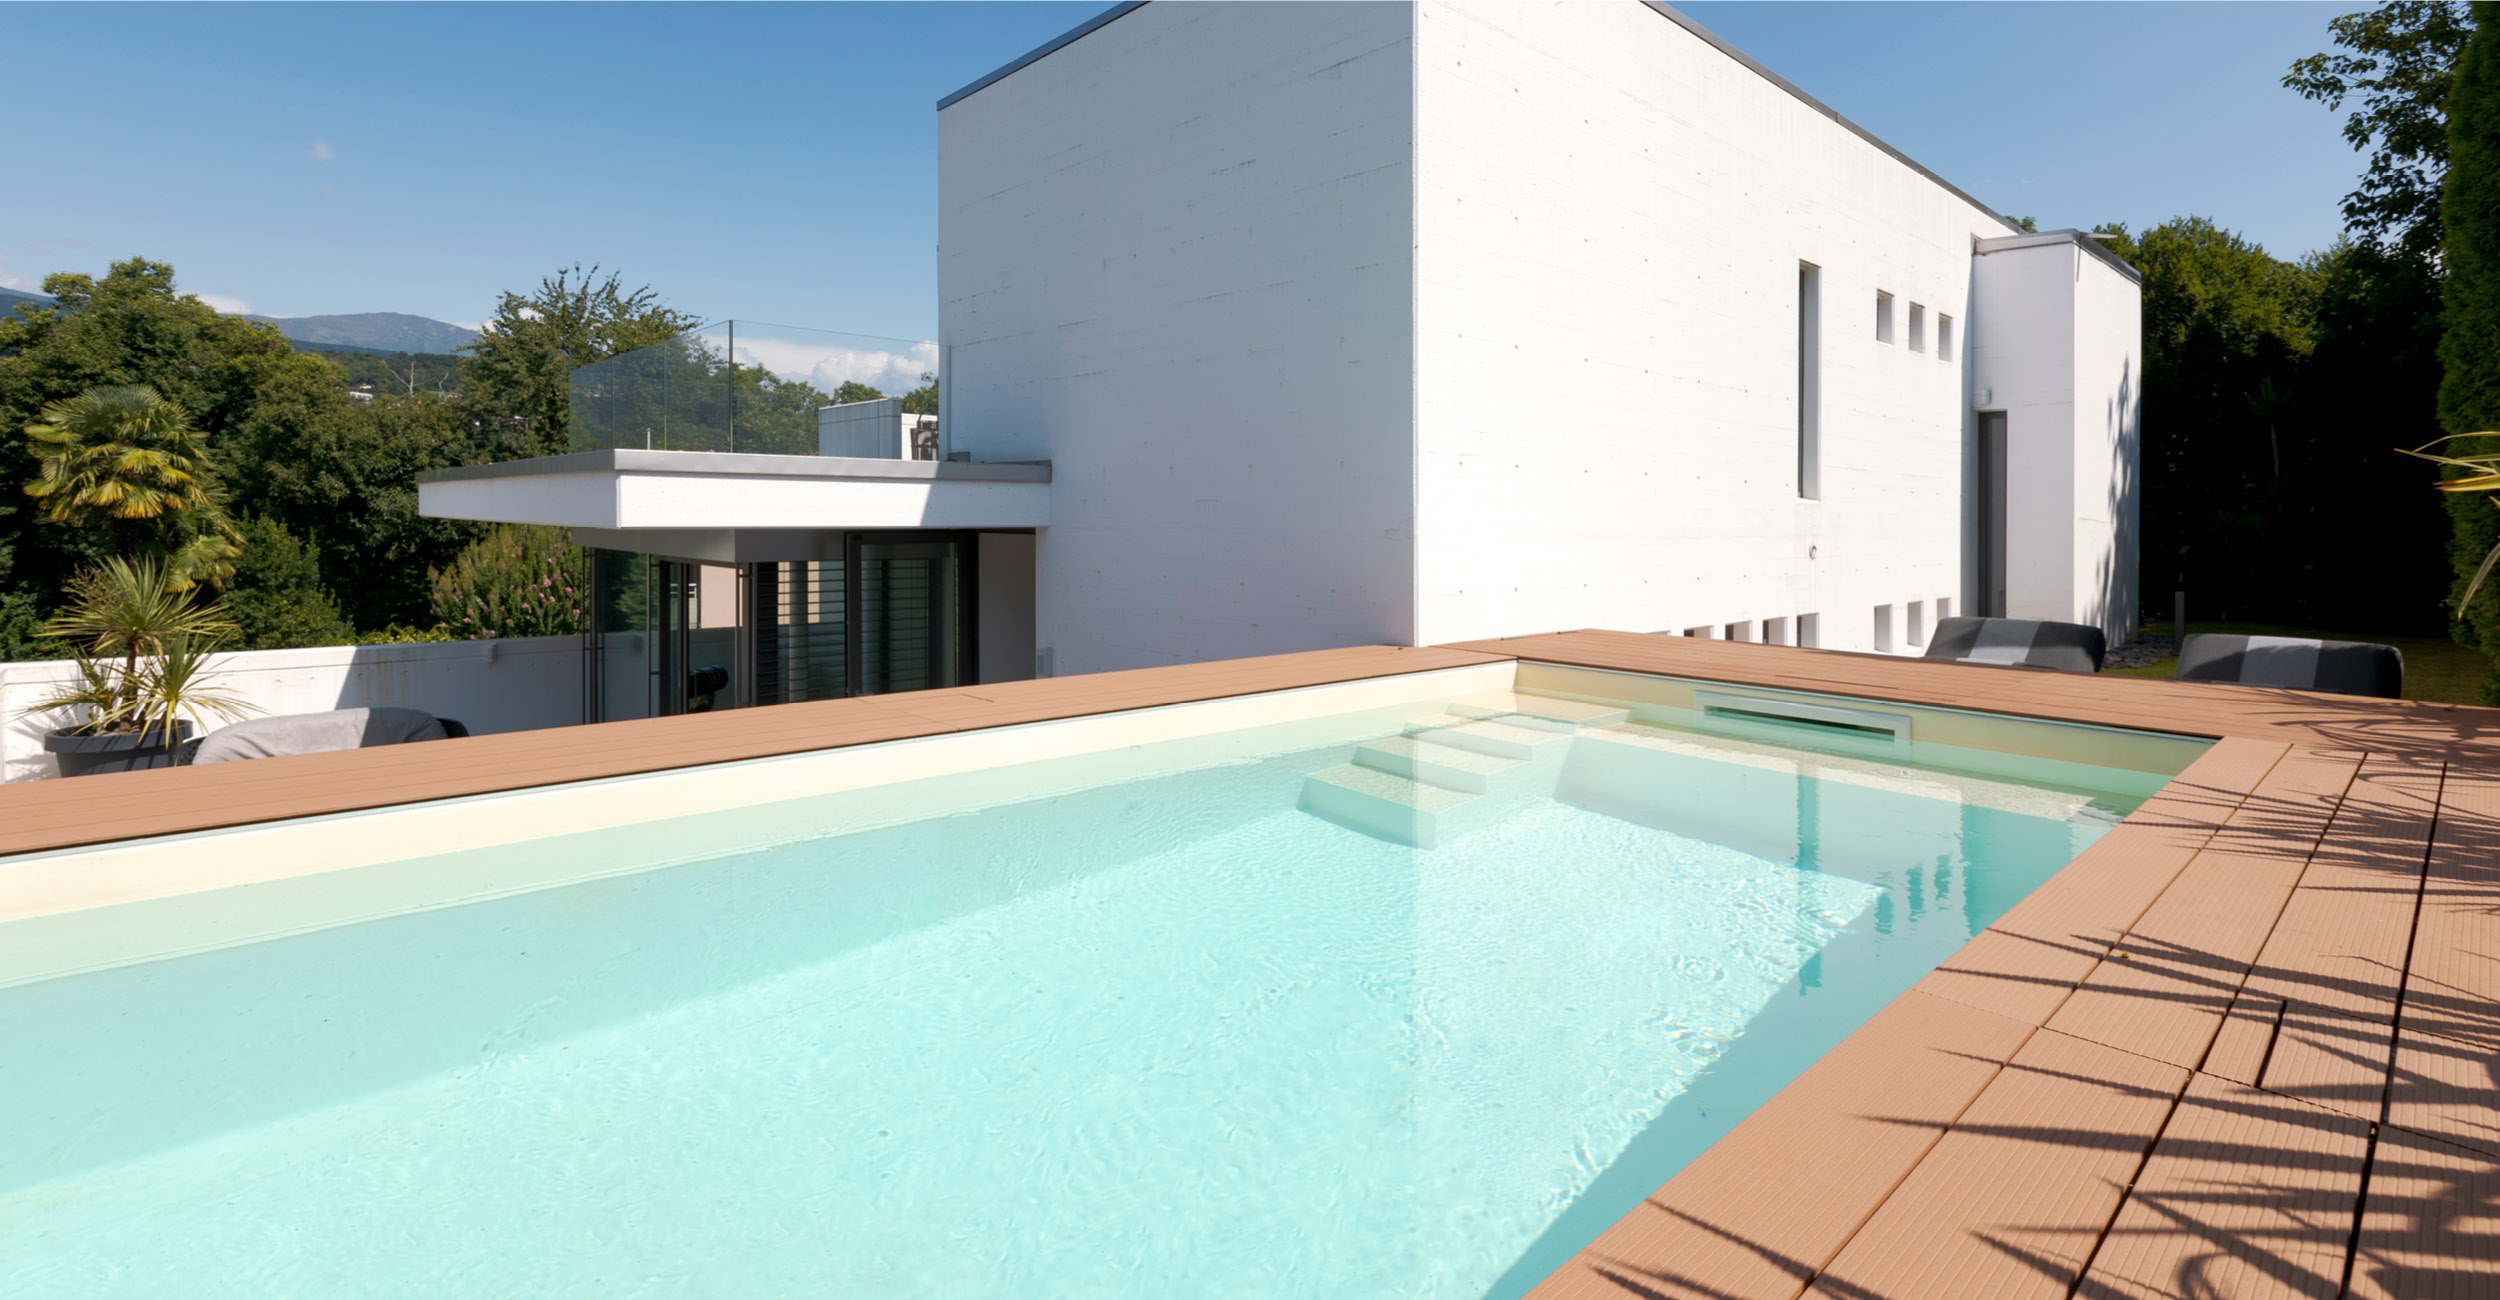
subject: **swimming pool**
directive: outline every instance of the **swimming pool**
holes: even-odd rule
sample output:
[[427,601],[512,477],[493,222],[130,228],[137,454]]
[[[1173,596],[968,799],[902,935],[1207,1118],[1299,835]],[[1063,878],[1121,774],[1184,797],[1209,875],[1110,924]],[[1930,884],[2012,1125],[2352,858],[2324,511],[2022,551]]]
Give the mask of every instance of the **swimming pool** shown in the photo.
[[1166,711],[1143,731],[1088,721],[675,776],[85,855],[90,874],[232,859],[222,883],[0,923],[0,1114],[0,1295],[1510,1295],[1523,1291],[2187,764],[2198,742],[1601,673],[1503,668]]

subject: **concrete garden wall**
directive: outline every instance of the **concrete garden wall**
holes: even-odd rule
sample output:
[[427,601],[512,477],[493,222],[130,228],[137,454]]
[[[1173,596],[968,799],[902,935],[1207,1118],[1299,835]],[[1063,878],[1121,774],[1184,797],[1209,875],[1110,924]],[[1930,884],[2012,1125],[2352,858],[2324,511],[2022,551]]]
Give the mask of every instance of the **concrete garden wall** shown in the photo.
[[[553,637],[240,652],[217,657],[217,680],[264,714],[312,712],[354,707],[405,706],[462,721],[474,735],[572,725],[583,721],[582,647],[578,636]],[[72,720],[66,712],[27,713],[34,702],[74,680],[76,668],[68,661],[0,663],[0,780],[17,781],[57,776],[55,760],[41,748],[43,734]]]

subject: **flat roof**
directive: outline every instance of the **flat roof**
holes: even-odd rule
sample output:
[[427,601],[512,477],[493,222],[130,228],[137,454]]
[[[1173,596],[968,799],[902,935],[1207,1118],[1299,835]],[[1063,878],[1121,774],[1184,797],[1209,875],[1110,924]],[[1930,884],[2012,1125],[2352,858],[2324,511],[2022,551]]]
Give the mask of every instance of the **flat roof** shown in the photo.
[[415,478],[419,485],[605,472],[715,476],[1016,482],[1050,482],[1050,462],[979,462],[633,449],[597,450],[424,471]]
[[[2019,230],[2006,216],[1852,121],[1662,0],[1643,0],[1646,5],[1822,115],[2010,229]],[[937,101],[936,109],[943,110],[1144,6],[1147,0],[1126,0]]]

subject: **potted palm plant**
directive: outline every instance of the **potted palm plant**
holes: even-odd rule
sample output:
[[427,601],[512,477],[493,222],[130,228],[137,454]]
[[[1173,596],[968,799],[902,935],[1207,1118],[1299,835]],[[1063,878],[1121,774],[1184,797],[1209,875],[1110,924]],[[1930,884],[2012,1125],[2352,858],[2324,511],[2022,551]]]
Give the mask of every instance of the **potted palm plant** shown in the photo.
[[46,633],[76,645],[78,680],[36,703],[36,710],[76,709],[83,720],[47,733],[44,744],[67,776],[173,765],[181,747],[208,717],[237,718],[251,710],[229,690],[210,683],[210,655],[235,629],[221,607],[198,602],[195,590],[174,590],[168,564],[153,557],[107,559],[83,572],[69,584],[70,608],[47,623]]

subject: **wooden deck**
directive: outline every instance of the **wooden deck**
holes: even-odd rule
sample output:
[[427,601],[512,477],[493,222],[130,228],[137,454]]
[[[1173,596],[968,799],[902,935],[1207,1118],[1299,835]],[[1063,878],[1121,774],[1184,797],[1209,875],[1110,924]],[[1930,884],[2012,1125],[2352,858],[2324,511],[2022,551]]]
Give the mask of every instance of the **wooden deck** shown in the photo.
[[1581,632],[1418,650],[1381,647],[471,739],[467,741],[0,788],[0,855],[1517,658],[2221,737],[2198,762],[2090,850],[1877,1016],[1538,1288],[1535,1297],[2500,1296],[2500,711],[1959,665],[1617,633]]
[[2223,738],[2181,778],[1869,1023],[1534,1291],[1536,1300],[1648,1297],[2460,1297],[2500,1292],[2500,710],[2353,700],[2291,692],[1963,666],[1609,633],[1577,633],[1468,645],[1525,659],[1772,685]]

